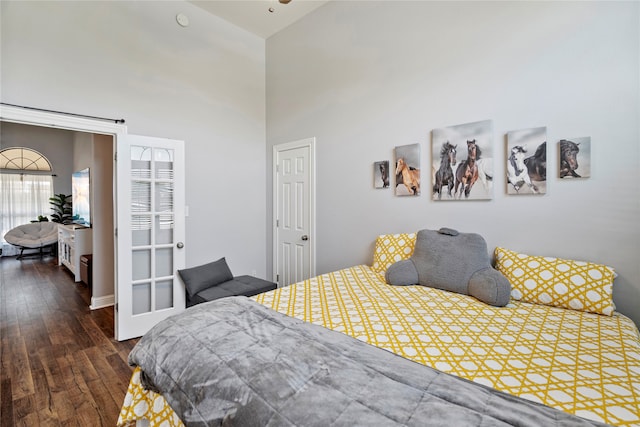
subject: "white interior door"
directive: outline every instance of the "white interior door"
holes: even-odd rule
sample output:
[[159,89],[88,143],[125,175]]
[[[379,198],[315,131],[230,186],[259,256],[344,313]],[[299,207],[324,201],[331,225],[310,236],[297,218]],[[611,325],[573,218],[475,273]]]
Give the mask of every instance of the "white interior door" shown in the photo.
[[121,134],[117,139],[116,184],[117,189],[116,208],[116,265],[117,277],[115,293],[116,301],[115,323],[116,339],[123,340],[144,335],[150,328],[163,319],[185,310],[185,291],[176,271],[185,267],[184,239],[185,235],[185,212],[184,141]]
[[287,286],[315,275],[315,255],[314,168],[314,138],[301,141],[274,146],[274,216],[275,220],[274,235],[274,280],[280,286]]

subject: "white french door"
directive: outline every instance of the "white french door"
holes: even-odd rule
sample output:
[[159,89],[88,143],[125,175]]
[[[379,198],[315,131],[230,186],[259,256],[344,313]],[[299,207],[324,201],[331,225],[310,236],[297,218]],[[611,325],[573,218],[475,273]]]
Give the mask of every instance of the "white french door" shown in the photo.
[[315,275],[315,230],[314,163],[314,145],[315,139],[311,138],[305,140],[274,146],[274,217],[275,221],[274,232],[274,279],[280,288],[306,279]]
[[185,289],[176,272],[185,266],[185,209],[184,141],[129,135],[118,135],[116,169],[116,231],[116,271],[117,277],[115,293],[116,302],[115,323],[116,339],[121,341],[143,335],[158,322],[185,309]]

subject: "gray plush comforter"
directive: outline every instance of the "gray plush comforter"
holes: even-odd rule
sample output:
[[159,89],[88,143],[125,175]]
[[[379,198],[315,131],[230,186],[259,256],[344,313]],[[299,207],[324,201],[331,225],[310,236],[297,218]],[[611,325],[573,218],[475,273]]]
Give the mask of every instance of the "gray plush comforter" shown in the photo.
[[231,297],[196,306],[157,325],[139,341],[129,356],[129,364],[141,366],[144,386],[161,393],[187,426],[464,426],[576,426],[599,425],[554,409],[518,398],[432,369],[342,334],[280,314],[244,297]]

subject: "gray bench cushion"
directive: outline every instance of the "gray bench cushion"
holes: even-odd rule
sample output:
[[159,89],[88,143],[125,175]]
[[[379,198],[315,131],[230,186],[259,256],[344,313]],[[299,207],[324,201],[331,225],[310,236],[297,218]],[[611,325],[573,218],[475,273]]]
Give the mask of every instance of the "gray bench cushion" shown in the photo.
[[199,292],[187,300],[187,306],[190,306],[205,302],[212,301],[220,298],[232,296],[250,296],[276,289],[277,285],[275,283],[251,276],[246,275],[235,277],[231,280],[222,283],[215,286],[210,287]]

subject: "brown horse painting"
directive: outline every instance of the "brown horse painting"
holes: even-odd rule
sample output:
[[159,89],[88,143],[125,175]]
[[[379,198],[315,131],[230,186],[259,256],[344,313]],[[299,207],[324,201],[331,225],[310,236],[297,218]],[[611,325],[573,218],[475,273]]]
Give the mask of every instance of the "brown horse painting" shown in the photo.
[[468,198],[472,187],[478,178],[478,167],[476,162],[479,149],[476,144],[476,139],[472,140],[467,140],[468,155],[466,160],[462,161],[458,166],[456,173],[456,178],[454,196],[458,193],[458,189],[460,185],[460,193],[457,198],[461,198],[464,191],[465,198]]
[[416,169],[407,165],[404,158],[398,158],[396,165],[396,176],[402,176],[402,182],[408,190],[409,194],[414,195],[419,195],[420,191],[420,173],[419,169]]

